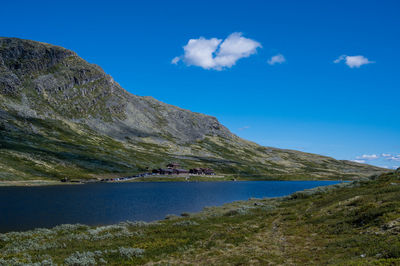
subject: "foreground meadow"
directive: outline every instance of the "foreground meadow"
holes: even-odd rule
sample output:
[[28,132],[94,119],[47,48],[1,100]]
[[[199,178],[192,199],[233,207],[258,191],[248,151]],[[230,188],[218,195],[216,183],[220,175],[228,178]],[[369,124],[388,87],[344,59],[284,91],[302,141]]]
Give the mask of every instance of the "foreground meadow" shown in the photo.
[[115,225],[92,227],[84,225],[62,225],[49,229],[40,229],[24,232],[13,232],[0,235],[0,265],[21,265],[25,264],[48,265],[60,264],[73,265],[86,265],[177,264],[295,264],[351,264],[355,265],[368,264],[400,264],[400,172],[373,177],[367,180],[324,187],[296,193],[286,197],[271,199],[251,199],[218,207],[205,208],[202,212],[194,214],[184,213],[179,217],[171,215],[164,220],[152,223],[136,222],[126,222]]

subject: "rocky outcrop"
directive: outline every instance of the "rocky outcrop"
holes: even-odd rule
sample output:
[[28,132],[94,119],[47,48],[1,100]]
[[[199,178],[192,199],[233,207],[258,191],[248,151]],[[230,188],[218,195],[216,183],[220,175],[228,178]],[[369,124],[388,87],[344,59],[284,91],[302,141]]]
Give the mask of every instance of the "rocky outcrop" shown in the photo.
[[[213,117],[195,113],[162,103],[151,97],[141,97],[129,94],[97,65],[87,63],[73,52],[63,48],[33,41],[10,38],[0,38],[0,58],[2,73],[0,77],[0,87],[3,95],[27,96],[29,107],[45,118],[51,117],[66,118],[88,124],[91,128],[118,139],[145,137],[151,137],[160,140],[166,137],[172,137],[176,141],[182,143],[189,143],[201,139],[206,135],[217,135],[230,138],[232,134]],[[27,110],[26,106],[20,110]]]

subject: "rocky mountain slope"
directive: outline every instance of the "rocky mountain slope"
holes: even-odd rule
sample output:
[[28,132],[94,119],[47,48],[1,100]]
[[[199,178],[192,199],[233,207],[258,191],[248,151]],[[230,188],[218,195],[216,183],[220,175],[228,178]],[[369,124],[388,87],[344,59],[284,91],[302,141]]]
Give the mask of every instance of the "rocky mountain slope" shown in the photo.
[[279,178],[358,178],[385,171],[380,168],[308,153],[260,146],[256,144],[242,139],[233,134],[214,117],[193,112],[160,102],[151,97],[140,97],[127,92],[98,66],[87,62],[69,50],[49,44],[13,38],[0,38],[0,180],[39,179],[69,177],[88,178],[111,174],[124,175],[142,171],[147,168],[158,167],[170,161],[180,162],[184,167],[207,166],[215,168],[217,172],[229,174],[268,176]]

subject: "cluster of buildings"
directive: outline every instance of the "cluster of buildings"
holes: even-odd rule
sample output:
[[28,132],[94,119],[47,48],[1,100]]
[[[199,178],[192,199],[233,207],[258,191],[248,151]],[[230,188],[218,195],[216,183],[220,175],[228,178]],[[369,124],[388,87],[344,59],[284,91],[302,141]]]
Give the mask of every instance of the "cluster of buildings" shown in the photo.
[[[187,170],[185,169],[181,169],[179,164],[175,163],[171,163],[166,166],[166,168],[154,169],[150,172],[143,173],[131,176],[115,178],[108,178],[102,179],[99,181],[104,182],[126,181],[127,181],[135,179],[141,177],[143,177],[155,175],[176,175],[183,174],[204,175],[215,175],[215,172],[210,168],[195,168]],[[66,179],[65,180],[61,180],[62,182],[66,182],[70,181]]]
[[155,174],[166,175],[177,174],[175,175],[184,174],[188,174],[207,175],[215,175],[215,172],[210,168],[195,168],[187,170],[185,169],[181,169],[179,164],[175,163],[170,163],[166,166],[167,168],[152,169],[152,173]]

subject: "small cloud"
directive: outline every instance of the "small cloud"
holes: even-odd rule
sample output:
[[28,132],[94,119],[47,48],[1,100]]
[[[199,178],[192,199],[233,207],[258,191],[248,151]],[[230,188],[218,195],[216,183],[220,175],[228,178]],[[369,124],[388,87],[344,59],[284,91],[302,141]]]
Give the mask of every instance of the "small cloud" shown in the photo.
[[363,65],[374,63],[376,62],[372,61],[369,61],[369,59],[361,55],[353,56],[342,55],[332,62],[337,63],[343,62],[351,68],[358,68]]
[[400,161],[400,155],[395,156],[389,157],[388,156],[387,160],[396,161]]
[[351,160],[353,162],[360,163],[364,163],[367,161],[363,160]]
[[285,57],[281,54],[277,54],[277,55],[271,57],[267,62],[269,65],[281,64],[285,62],[286,62],[286,61]]
[[398,166],[382,166],[383,168],[396,170],[396,169],[400,167]]
[[393,155],[389,154],[383,153],[380,155],[383,157],[390,157]]
[[391,169],[395,170],[400,167],[400,166],[382,166],[382,168]]
[[240,128],[239,129],[239,130],[243,130],[248,129],[251,127],[249,126],[244,126]]
[[357,156],[356,159],[363,159],[370,160],[377,159],[380,157],[375,154],[367,155],[369,154],[365,154],[361,156]]
[[171,61],[172,64],[176,64],[180,61],[180,57],[174,57]]
[[224,40],[215,38],[207,39],[203,37],[196,39],[190,39],[187,44],[183,47],[184,53],[182,56],[174,58],[171,63],[175,64],[182,60],[187,65],[192,65],[201,67],[204,69],[209,69],[222,70],[225,68],[229,68],[236,64],[239,59],[248,57],[253,54],[256,53],[257,49],[262,47],[260,43],[251,39],[243,37],[241,32],[236,32],[231,34]]

